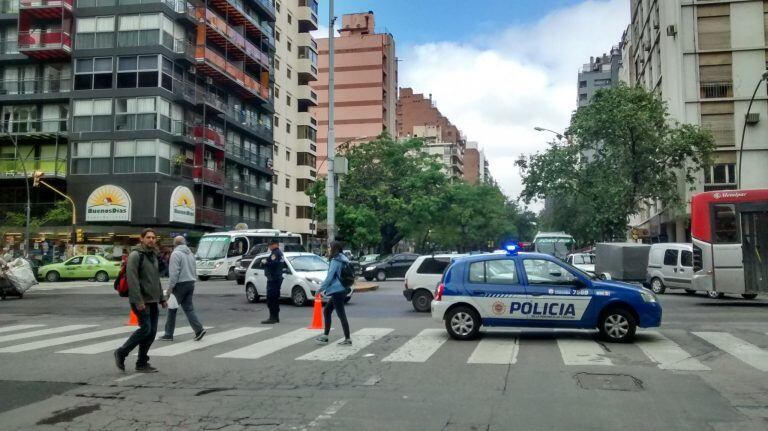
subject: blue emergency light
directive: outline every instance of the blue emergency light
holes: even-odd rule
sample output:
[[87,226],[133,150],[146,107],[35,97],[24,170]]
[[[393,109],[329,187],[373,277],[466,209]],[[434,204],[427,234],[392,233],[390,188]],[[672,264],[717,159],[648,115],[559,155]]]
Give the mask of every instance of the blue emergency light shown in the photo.
[[518,254],[520,246],[516,240],[505,245],[504,248],[507,252],[507,254],[513,256]]

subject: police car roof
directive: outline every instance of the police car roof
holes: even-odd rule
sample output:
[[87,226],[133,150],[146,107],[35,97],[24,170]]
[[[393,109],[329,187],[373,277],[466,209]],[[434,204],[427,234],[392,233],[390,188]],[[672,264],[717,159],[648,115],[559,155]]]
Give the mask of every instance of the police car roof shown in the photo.
[[496,260],[506,258],[513,259],[518,256],[521,257],[528,257],[541,258],[547,260],[557,260],[552,256],[547,254],[532,252],[520,252],[514,255],[495,253],[485,253],[481,254],[471,255],[457,259],[457,261],[464,262],[473,262],[487,260]]

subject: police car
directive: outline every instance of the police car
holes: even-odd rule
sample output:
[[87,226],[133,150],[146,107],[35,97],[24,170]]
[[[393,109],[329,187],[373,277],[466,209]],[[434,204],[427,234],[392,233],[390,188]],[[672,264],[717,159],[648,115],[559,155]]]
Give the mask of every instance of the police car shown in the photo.
[[619,282],[593,280],[586,274],[552,256],[536,253],[519,253],[515,243],[507,247],[507,253],[475,255],[458,259],[447,269],[431,303],[432,318],[443,321],[450,337],[462,340],[476,338],[481,326],[598,329],[603,337],[612,342],[628,342],[632,340],[637,327],[659,327],[661,322],[662,310],[653,292],[641,287]]

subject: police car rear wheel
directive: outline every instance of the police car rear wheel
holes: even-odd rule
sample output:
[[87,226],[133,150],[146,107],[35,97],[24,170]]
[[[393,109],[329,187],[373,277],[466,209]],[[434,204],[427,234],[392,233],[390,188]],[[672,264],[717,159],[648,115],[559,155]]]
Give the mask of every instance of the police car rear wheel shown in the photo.
[[459,306],[449,311],[445,321],[446,329],[451,337],[458,340],[468,340],[476,338],[479,332],[480,324],[480,318],[474,310],[465,306]]
[[629,311],[621,308],[617,308],[607,311],[601,320],[599,329],[602,336],[612,342],[628,342],[633,339],[636,331],[637,325],[635,318]]
[[659,278],[653,278],[651,281],[651,290],[656,294],[663,294],[665,291],[665,287],[662,282]]

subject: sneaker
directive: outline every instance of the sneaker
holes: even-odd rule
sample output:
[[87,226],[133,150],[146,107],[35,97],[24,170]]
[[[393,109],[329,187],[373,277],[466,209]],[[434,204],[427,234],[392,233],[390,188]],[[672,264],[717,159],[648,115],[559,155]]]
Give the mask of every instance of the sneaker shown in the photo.
[[268,319],[263,321],[262,320],[261,324],[274,324],[279,323],[279,320],[273,319]]
[[149,364],[146,364],[142,366],[137,365],[135,370],[139,373],[155,373],[159,370],[153,367]]
[[158,339],[161,341],[173,341],[173,337],[172,336],[164,335]]
[[320,344],[327,344],[329,340],[328,336],[323,335],[316,337],[315,341]]
[[206,335],[207,331],[206,329],[202,329],[200,332],[195,335],[194,339],[195,341],[199,341]]
[[113,355],[114,357],[115,364],[118,369],[122,371],[125,371],[125,357],[120,354],[119,349],[115,350]]
[[344,339],[337,344],[340,345],[352,345],[352,340],[350,339]]

